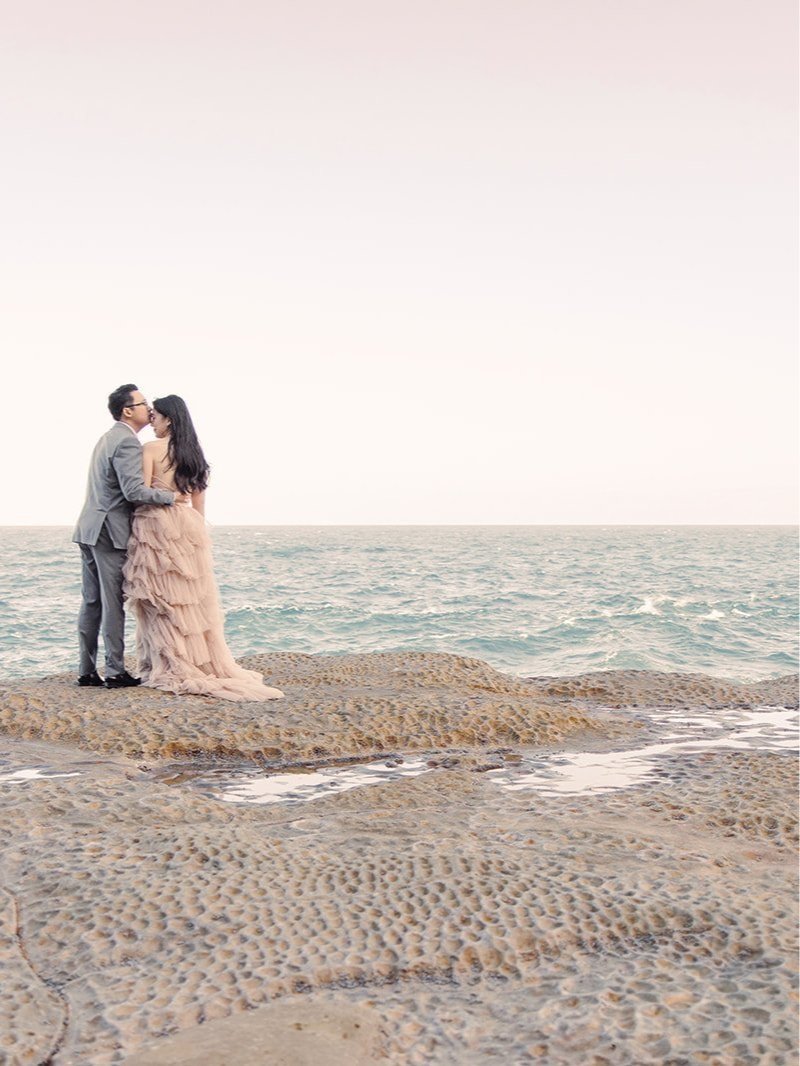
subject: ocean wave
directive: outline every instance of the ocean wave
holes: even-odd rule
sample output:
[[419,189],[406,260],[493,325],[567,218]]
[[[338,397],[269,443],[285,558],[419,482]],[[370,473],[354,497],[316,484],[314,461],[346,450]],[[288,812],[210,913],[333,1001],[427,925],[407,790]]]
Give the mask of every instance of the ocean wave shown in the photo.
[[[657,615],[661,614],[655,602],[657,598],[653,597],[646,597],[643,603],[633,611],[634,614]],[[660,601],[663,602],[663,597]]]
[[[791,670],[797,661],[796,533],[792,530],[582,529],[493,528],[393,529],[221,529],[213,529],[216,565],[229,642],[235,655],[264,650],[350,653],[431,648],[480,656],[499,668],[517,673],[566,675],[610,667],[700,672],[749,680]],[[0,530],[0,613],[6,637],[0,652],[0,676],[20,676],[20,649],[25,663],[46,672],[56,657],[74,658],[75,622],[79,601],[79,563],[67,530]],[[134,648],[133,628],[129,626],[128,647]]]

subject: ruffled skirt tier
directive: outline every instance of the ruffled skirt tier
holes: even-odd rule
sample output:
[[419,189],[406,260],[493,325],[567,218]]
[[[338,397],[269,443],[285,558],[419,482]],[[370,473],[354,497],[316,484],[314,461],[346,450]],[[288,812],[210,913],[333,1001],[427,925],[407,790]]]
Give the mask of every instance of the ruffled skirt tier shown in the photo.
[[261,674],[238,667],[224,640],[224,620],[214,577],[210,542],[203,517],[189,506],[177,504],[170,507],[145,506],[135,509],[124,574],[124,593],[137,618],[137,646],[142,684],[177,694],[206,695],[226,700],[259,701],[283,697],[282,691],[265,686]]

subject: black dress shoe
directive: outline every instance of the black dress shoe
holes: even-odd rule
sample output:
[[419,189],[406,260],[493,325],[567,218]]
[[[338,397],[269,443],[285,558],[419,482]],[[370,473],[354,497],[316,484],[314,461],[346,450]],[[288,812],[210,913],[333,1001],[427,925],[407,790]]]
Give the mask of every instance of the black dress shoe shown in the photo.
[[98,675],[96,671],[79,676],[77,684],[83,687],[101,687],[104,683],[102,678]]
[[137,686],[141,684],[141,679],[133,677],[125,670],[121,674],[114,677],[106,677],[105,684],[107,688],[116,688]]

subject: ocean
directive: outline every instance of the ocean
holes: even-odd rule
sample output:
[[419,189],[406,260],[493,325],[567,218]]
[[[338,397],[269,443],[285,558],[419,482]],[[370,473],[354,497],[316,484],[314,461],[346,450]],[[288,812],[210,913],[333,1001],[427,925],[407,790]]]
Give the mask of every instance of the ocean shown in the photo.
[[[502,671],[524,676],[559,676],[613,669],[694,672],[741,681],[761,680],[795,672],[798,664],[798,537],[795,527],[429,527],[216,527],[211,530],[228,642],[236,658],[274,650],[329,654],[413,650],[449,652],[482,659]],[[76,669],[76,617],[79,605],[79,553],[68,527],[0,527],[0,678],[36,677]],[[134,650],[134,625],[129,619],[128,648]]]

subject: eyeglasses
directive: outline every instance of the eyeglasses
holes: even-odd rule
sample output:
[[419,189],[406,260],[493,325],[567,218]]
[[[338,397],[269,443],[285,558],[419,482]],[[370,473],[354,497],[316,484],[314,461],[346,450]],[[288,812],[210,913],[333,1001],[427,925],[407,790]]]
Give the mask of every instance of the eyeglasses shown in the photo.
[[136,403],[127,405],[125,406],[132,409],[137,406],[145,406],[149,408],[150,404],[146,401],[141,401]]

